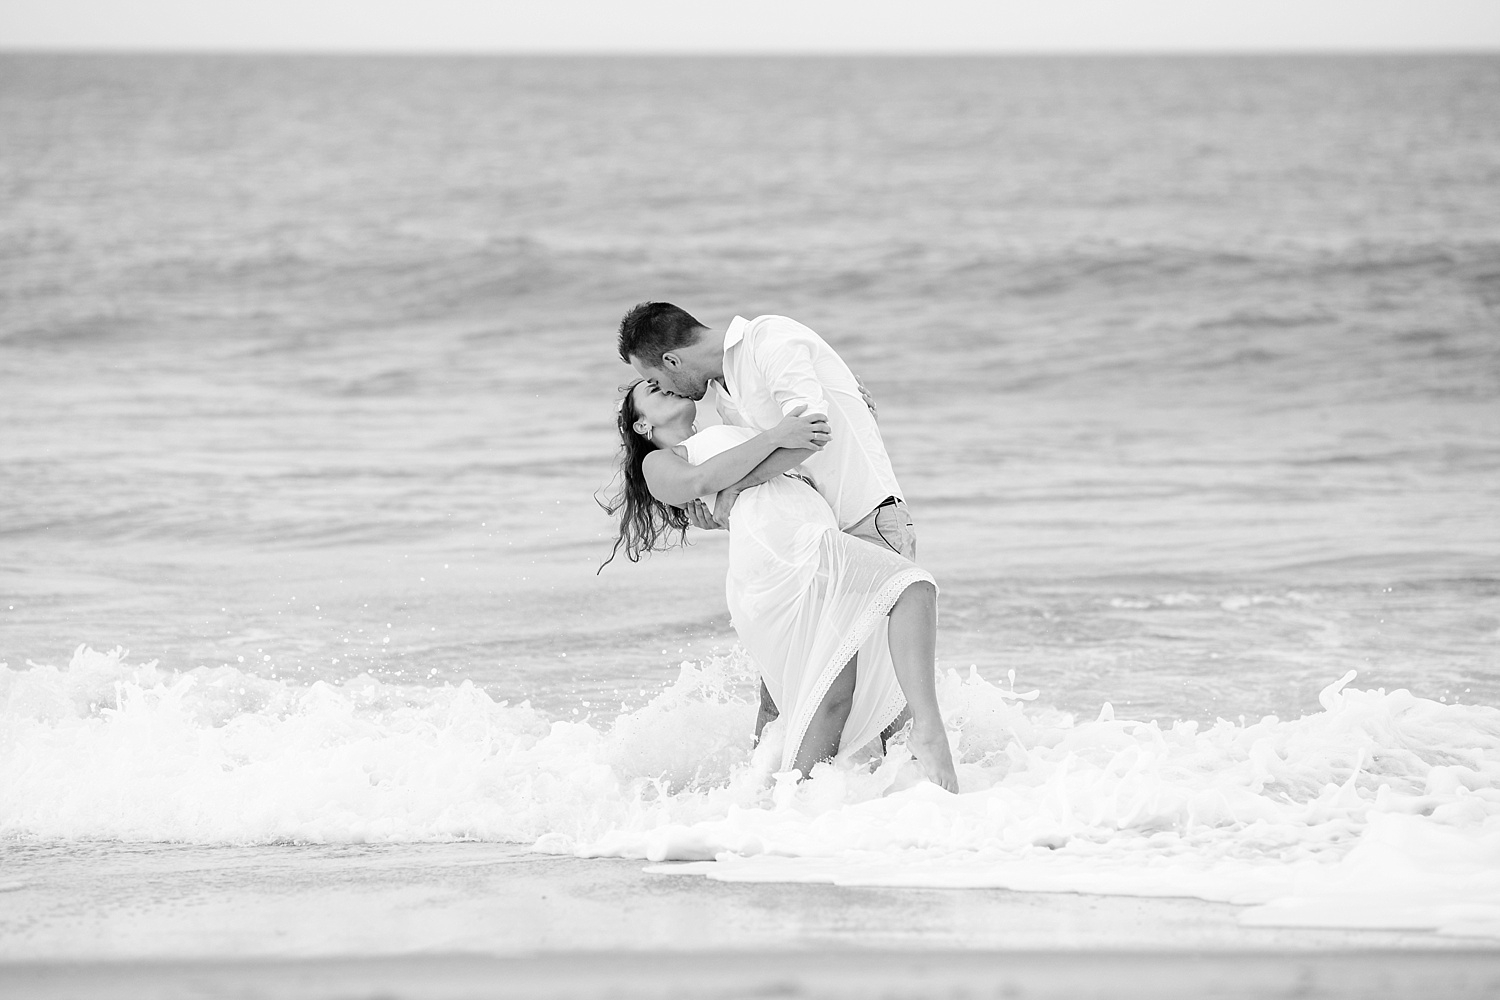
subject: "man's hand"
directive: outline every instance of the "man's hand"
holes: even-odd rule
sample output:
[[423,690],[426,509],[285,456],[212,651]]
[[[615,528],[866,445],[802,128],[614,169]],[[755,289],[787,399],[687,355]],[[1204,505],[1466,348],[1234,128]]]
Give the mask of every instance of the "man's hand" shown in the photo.
[[739,490],[727,489],[719,493],[712,515],[718,527],[728,529],[730,515],[739,495]]
[[716,521],[714,514],[701,499],[695,499],[685,506],[684,510],[691,525],[704,530],[718,530],[725,527]]
[[878,418],[878,413],[876,404],[872,395],[859,377],[855,375],[857,386],[865,404],[873,416]]

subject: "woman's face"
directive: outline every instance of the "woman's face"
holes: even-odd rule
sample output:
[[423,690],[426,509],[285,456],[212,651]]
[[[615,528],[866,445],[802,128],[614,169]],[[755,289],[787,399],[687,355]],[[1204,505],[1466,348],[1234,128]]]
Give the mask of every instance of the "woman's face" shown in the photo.
[[688,415],[689,422],[696,413],[696,405],[693,400],[664,391],[648,381],[642,381],[632,389],[633,403],[638,414],[649,424],[653,426],[665,425],[681,420],[684,415]]

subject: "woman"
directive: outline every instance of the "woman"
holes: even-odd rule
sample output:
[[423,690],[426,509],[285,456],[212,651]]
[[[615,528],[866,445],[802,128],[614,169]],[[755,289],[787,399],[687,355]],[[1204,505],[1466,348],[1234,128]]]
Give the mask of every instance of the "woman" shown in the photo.
[[[837,750],[851,753],[875,738],[909,705],[914,725],[909,745],[930,780],[955,793],[957,781],[935,691],[936,586],[931,575],[895,553],[842,533],[828,504],[806,481],[791,475],[778,475],[741,493],[730,516],[730,562],[726,590],[734,628],[759,670],[788,728],[781,769],[795,768],[805,776],[829,749],[804,745],[809,725],[837,675],[857,652],[859,657],[852,705]],[[688,523],[680,507],[699,497],[714,507],[714,496],[769,460],[776,472],[789,471],[828,442],[828,424],[823,416],[795,413],[760,435],[744,428],[716,426],[694,433],[695,402],[639,380],[630,386],[620,405],[618,427],[623,443],[622,490],[606,510],[622,517],[615,553],[623,546],[631,561],[683,535]]]

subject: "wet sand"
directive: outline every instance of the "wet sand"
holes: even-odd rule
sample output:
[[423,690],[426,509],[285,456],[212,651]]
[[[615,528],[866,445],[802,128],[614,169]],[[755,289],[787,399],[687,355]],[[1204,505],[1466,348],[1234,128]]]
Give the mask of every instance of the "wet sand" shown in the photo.
[[1353,952],[1288,954],[1271,952],[928,952],[794,952],[554,953],[530,957],[428,956],[398,958],[109,964],[76,966],[32,965],[0,967],[0,994],[37,999],[122,997],[272,997],[293,1000],[329,997],[431,998],[758,997],[880,998],[884,997],[1127,998],[1337,998],[1492,997],[1500,990],[1500,955],[1478,952]]
[[1240,927],[1236,907],[1188,899],[1152,899],[978,890],[894,890],[812,885],[733,884],[686,876],[646,875],[641,862],[547,857],[500,845],[206,848],[174,845],[10,845],[0,848],[0,997],[511,997],[965,996],[1338,997],[1483,996],[1500,994],[1500,950],[1493,943],[1408,932]]

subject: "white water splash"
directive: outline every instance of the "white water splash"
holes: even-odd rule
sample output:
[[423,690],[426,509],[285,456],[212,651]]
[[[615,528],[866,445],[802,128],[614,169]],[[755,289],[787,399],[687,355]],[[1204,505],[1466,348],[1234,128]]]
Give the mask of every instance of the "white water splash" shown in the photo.
[[1183,895],[1251,904],[1246,923],[1429,928],[1500,936],[1500,710],[1350,688],[1352,672],[1320,694],[1321,711],[1290,722],[1269,717],[1248,725],[1119,719],[1109,705],[1085,723],[971,672],[942,676],[939,694],[953,733],[963,795],[950,796],[921,781],[915,765],[899,745],[885,760],[818,769],[808,783],[772,774],[776,734],[754,755],[747,746],[753,715],[747,666],[734,656],[683,665],[680,678],[644,707],[610,720],[553,722],[526,705],[497,703],[471,684],[427,688],[361,677],[342,685],[297,686],[224,667],[176,673],[80,647],[69,666],[0,671],[0,836],[225,843],[492,840],[533,844],[543,851],[700,862],[663,869],[724,879]]

